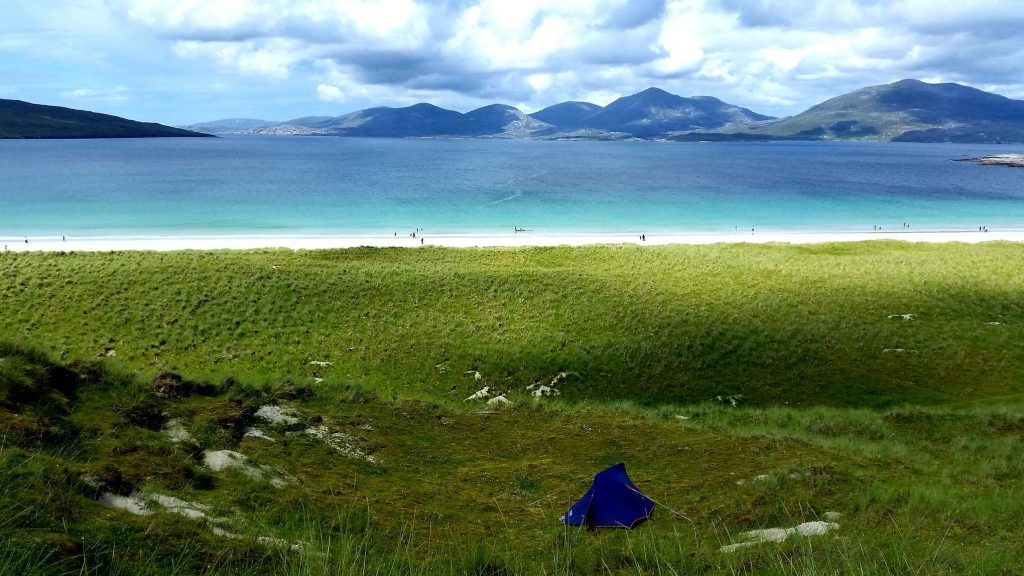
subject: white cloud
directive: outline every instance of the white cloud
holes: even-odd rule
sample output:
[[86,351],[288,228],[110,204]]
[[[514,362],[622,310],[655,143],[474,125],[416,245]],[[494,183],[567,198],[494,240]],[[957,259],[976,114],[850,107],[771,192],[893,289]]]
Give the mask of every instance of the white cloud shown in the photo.
[[61,97],[70,100],[89,100],[111,102],[123,102],[129,99],[129,90],[123,86],[117,86],[112,88],[104,89],[78,88],[61,92]]
[[339,87],[328,84],[317,84],[316,93],[318,98],[323,101],[328,102],[343,102],[347,98]]
[[669,15],[663,21],[660,34],[655,47],[661,57],[651,63],[653,68],[658,75],[669,76],[695,70],[700,67],[705,55],[702,37],[708,19],[699,10],[699,3],[679,2],[671,7]]
[[288,77],[291,66],[305,57],[301,42],[288,39],[272,39],[268,41],[251,40],[240,42],[227,42],[223,41],[207,42],[188,40],[179,41],[174,44],[173,51],[178,57],[200,60],[211,60],[222,67],[236,70],[243,74],[263,76],[275,79],[283,79]]
[[[6,11],[0,50],[25,71],[4,78],[6,84],[21,86],[38,62],[62,62],[58,72],[38,72],[50,94],[69,99],[127,98],[128,94],[96,88],[134,78],[131,92],[139,102],[159,84],[164,94],[216,91],[219,100],[256,98],[290,107],[274,116],[306,113],[302,106],[404,104],[426,101],[461,110],[496,101],[538,108],[563,100],[589,100],[601,104],[653,85],[684,95],[707,94],[769,114],[791,114],[826,98],[867,85],[909,77],[964,82],[1017,97],[1024,95],[1024,13],[1017,0],[960,0],[954,4],[922,0],[446,0],[100,0],[101,10],[89,3],[54,0],[41,9],[22,2]],[[51,77],[68,76],[54,87]]]

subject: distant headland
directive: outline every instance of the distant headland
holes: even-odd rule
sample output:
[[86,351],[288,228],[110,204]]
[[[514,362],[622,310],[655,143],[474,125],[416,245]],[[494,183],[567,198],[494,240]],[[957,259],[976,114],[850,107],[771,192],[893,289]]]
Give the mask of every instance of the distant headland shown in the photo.
[[182,137],[208,137],[211,135],[154,123],[140,122],[110,115],[55,106],[35,104],[18,100],[0,99],[0,139],[70,139],[115,138]]

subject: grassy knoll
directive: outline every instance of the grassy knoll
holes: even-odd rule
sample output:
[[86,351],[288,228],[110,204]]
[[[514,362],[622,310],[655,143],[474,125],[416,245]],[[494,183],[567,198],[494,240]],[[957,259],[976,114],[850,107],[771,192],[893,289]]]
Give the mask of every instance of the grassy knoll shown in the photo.
[[[1024,563],[1024,384],[1022,247],[1010,244],[964,246],[870,243],[819,246],[597,247],[583,249],[271,251],[152,254],[0,254],[0,339],[18,344],[0,344],[0,574],[1017,574]],[[687,519],[659,507],[653,520],[630,532],[568,529],[557,521],[596,470],[622,460],[641,489]],[[824,519],[827,511],[840,513],[834,533],[720,552],[745,531]],[[513,405],[496,409],[462,399],[486,384],[509,392]],[[248,469],[212,470],[209,456],[225,449],[246,455]],[[151,499],[142,516],[100,505],[120,496]],[[524,387],[560,374],[558,397],[532,399]],[[275,425],[259,418],[259,407],[281,406],[295,419]]]

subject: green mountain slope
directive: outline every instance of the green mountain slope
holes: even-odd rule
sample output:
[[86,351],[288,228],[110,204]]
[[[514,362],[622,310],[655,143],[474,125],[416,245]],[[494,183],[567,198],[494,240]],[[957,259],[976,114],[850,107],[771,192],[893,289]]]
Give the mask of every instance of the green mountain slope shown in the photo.
[[902,80],[891,84],[869,87],[825,101],[800,114],[758,128],[741,130],[745,133],[779,137],[817,139],[858,139],[933,142],[1024,142],[1024,101],[1015,100],[958,84],[931,84],[915,80]]
[[0,138],[9,139],[60,139],[83,138],[133,138],[156,137],[206,137],[210,135],[153,123],[138,122],[115,116],[61,107],[35,104],[17,100],[0,99]]

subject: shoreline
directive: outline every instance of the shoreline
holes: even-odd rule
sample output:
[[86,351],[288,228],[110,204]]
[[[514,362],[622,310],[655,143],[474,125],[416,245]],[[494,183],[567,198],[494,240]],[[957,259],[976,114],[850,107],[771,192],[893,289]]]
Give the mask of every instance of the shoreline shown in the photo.
[[693,245],[757,243],[809,244],[879,240],[901,240],[911,242],[945,243],[949,242],[976,243],[990,241],[1024,242],[1024,229],[992,229],[986,232],[972,230],[864,231],[753,231],[725,233],[693,232],[646,234],[646,240],[641,241],[639,233],[522,233],[435,234],[425,231],[415,237],[364,234],[342,235],[234,235],[96,236],[68,237],[65,241],[59,236],[28,237],[28,243],[21,237],[0,237],[3,250],[11,252],[81,252],[274,249],[279,248],[296,250],[333,249],[364,247],[401,247],[410,248],[432,246],[463,248],[575,246],[610,244],[658,245]]

